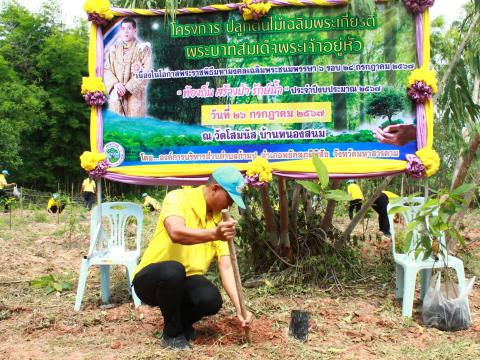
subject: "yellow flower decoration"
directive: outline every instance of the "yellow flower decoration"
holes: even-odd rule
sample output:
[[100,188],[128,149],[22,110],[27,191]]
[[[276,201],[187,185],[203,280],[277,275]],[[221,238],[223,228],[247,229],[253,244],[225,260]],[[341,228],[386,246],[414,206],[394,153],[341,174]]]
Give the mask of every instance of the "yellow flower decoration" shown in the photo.
[[416,156],[421,160],[426,170],[426,176],[429,177],[433,175],[439,170],[440,166],[440,158],[438,154],[435,150],[431,149],[424,148],[422,149],[421,149],[416,152]]
[[91,77],[83,77],[82,79],[81,92],[83,95],[89,92],[100,92],[104,93],[106,92],[106,88],[101,77],[93,77],[89,76]]
[[[272,180],[272,168],[269,163],[268,160],[262,157],[257,157],[251,162],[247,164],[248,166],[246,173],[247,177],[247,184],[250,180],[256,182],[267,183]],[[256,178],[255,180],[252,178]]]
[[101,17],[108,20],[112,19],[114,17],[113,13],[110,9],[111,6],[109,0],[86,0],[84,5],[83,7],[84,11],[90,14],[95,13],[99,15]]
[[262,17],[266,16],[270,9],[272,5],[267,1],[266,3],[262,0],[243,0],[243,4],[239,8],[244,20],[246,21],[253,20],[257,20]]
[[423,68],[419,68],[417,69],[413,70],[408,79],[408,85],[406,86],[410,87],[417,81],[423,81],[426,85],[430,86],[433,92],[433,93],[437,93],[438,90],[437,85],[437,79],[436,74],[434,70],[430,70]]
[[91,171],[94,170],[99,162],[106,159],[106,155],[103,153],[84,151],[80,158],[81,163],[81,167],[87,171]]

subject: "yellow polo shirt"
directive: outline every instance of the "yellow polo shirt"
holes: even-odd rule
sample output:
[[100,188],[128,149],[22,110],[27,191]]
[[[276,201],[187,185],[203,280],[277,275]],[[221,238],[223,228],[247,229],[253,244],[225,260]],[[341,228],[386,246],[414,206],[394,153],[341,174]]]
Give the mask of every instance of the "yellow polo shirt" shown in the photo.
[[388,191],[382,191],[389,199],[389,200],[391,199],[398,198],[399,196],[392,192]]
[[47,205],[47,209],[51,209],[54,205],[55,206],[59,207],[59,202],[56,200],[52,198],[50,198]]
[[89,178],[88,178],[84,180],[82,186],[84,192],[90,192],[95,193],[96,188],[96,184],[94,180]]
[[145,198],[143,206],[146,207],[150,205],[156,210],[160,210],[161,207],[157,200],[147,195]]
[[6,180],[4,175],[2,174],[0,174],[0,189],[4,189],[7,184],[8,184]]
[[220,240],[198,244],[190,245],[184,245],[172,242],[164,225],[165,219],[169,216],[178,216],[183,218],[187,228],[198,229],[207,229],[216,227],[222,218],[220,213],[214,214],[212,218],[207,218],[206,205],[203,193],[204,186],[186,189],[178,189],[168,193],[164,200],[155,233],[144,254],[140,263],[135,270],[135,274],[149,264],[164,261],[177,261],[185,266],[187,276],[196,275],[202,275],[206,273],[214,257],[218,259],[223,256],[229,255],[228,242]]
[[352,199],[353,200],[361,199],[362,201],[364,198],[364,197],[360,187],[357,184],[353,183],[348,185],[347,190],[348,193]]

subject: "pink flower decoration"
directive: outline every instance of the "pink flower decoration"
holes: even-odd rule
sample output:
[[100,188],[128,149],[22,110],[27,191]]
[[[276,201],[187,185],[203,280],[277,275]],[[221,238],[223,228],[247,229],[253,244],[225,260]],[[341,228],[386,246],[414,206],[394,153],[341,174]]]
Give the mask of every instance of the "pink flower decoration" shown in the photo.
[[426,175],[426,169],[425,167],[419,158],[415,155],[411,154],[407,154],[406,157],[407,162],[406,173],[409,176],[416,179],[420,179]]
[[88,92],[84,94],[84,98],[86,103],[90,106],[101,106],[105,103],[107,99],[105,94],[103,92],[99,91],[94,91],[96,92]]
[[256,175],[250,176],[245,176],[245,182],[248,186],[252,187],[256,187],[259,188],[266,185],[266,182],[259,181],[259,176],[257,173]]
[[435,0],[404,0],[405,5],[411,12],[416,13],[422,13],[428,8],[429,8],[434,5]]
[[95,13],[88,13],[88,21],[90,21],[99,26],[103,26],[107,24],[108,24],[108,20],[102,17],[98,14],[94,12]]
[[408,89],[407,93],[410,98],[417,103],[424,103],[431,99],[433,93],[433,89],[423,81],[415,81]]
[[108,169],[110,165],[107,159],[106,159],[99,162],[94,170],[89,171],[89,177],[94,178],[92,179],[97,179],[106,175],[107,173],[107,169]]

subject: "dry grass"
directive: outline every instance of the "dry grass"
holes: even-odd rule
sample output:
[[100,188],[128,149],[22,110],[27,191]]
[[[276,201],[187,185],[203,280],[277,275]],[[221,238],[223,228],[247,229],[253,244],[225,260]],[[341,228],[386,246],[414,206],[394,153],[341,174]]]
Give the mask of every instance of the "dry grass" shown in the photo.
[[[0,277],[0,359],[216,359],[370,359],[374,358],[399,359],[476,359],[480,357],[480,297],[476,288],[470,300],[473,322],[470,330],[453,333],[448,333],[422,327],[418,302],[412,319],[403,321],[400,315],[401,309],[393,294],[391,271],[374,266],[388,266],[388,251],[376,247],[376,243],[364,244],[373,260],[369,276],[355,284],[344,284],[343,288],[331,287],[327,290],[313,287],[271,289],[268,284],[254,289],[247,289],[245,295],[249,306],[257,315],[253,330],[253,345],[244,344],[243,337],[236,324],[231,305],[226,301],[223,310],[214,317],[203,320],[197,325],[199,336],[192,351],[173,351],[160,348],[162,318],[158,310],[144,306],[134,310],[126,291],[124,273],[119,267],[112,270],[111,291],[113,307],[102,307],[99,294],[98,270],[92,267],[81,313],[73,310],[77,275],[82,255],[88,247],[88,214],[84,209],[76,208],[73,234],[64,213],[58,223],[56,217],[44,216],[41,210],[16,211],[13,215],[13,225],[10,231],[8,214],[0,216],[0,262],[2,266]],[[291,309],[307,310],[310,315],[309,339],[307,343],[298,342],[287,335]],[[32,288],[28,282],[48,273],[73,283],[73,290],[60,293],[47,294],[44,288]],[[144,243],[148,241],[155,229],[156,215],[147,214],[144,227]],[[478,270],[478,238],[472,238],[469,243],[473,250],[468,261]],[[478,229],[479,218],[473,220]]]

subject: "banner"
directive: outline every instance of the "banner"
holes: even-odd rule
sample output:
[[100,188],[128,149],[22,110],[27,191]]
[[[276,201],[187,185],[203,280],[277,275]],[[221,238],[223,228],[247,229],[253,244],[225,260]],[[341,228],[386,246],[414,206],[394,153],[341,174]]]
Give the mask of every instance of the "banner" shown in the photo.
[[109,99],[101,111],[101,126],[97,126],[99,144],[107,154],[111,166],[119,173],[128,168],[127,173],[139,173],[134,167],[153,167],[144,175],[156,176],[158,167],[168,168],[167,174],[175,176],[194,176],[204,173],[198,169],[225,163],[237,164],[240,169],[257,156],[263,156],[273,163],[281,163],[283,171],[302,171],[287,163],[309,159],[315,154],[333,164],[338,161],[342,171],[349,174],[349,164],[367,159],[365,173],[378,173],[386,169],[373,164],[385,164],[385,160],[402,161],[402,169],[407,154],[414,154],[417,149],[415,107],[407,97],[406,86],[409,75],[416,67],[417,44],[414,18],[401,2],[378,4],[375,13],[353,16],[346,6],[320,7],[301,7],[297,6],[272,8],[267,16],[257,21],[245,21],[237,11],[180,15],[173,22],[164,16],[138,16],[117,18],[103,29],[103,77]]

